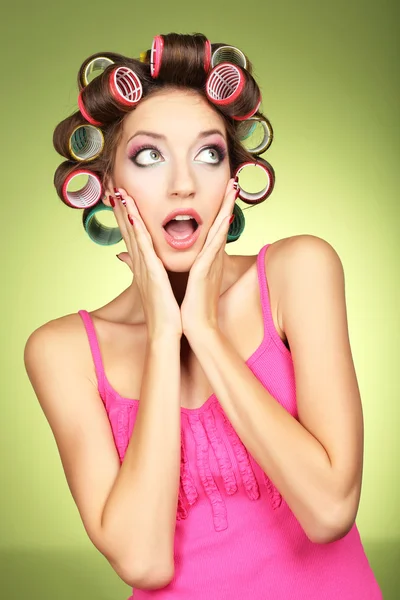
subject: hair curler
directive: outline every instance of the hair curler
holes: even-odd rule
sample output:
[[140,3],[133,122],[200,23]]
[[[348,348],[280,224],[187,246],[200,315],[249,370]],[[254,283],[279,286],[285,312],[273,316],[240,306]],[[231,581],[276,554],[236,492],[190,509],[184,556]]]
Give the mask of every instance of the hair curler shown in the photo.
[[[98,202],[102,195],[102,185],[98,176],[94,173],[88,170],[82,169],[74,171],[67,176],[62,187],[62,195],[66,204],[71,207],[76,208],[87,208],[92,206]],[[72,180],[79,175],[87,175],[88,179],[86,184],[80,189],[73,191],[69,191],[68,187]]]
[[266,151],[270,146],[273,140],[273,131],[271,123],[263,115],[258,117],[252,117],[247,120],[240,123],[237,129],[238,134],[242,143],[247,140],[252,144],[250,147],[244,144],[243,145],[251,154],[258,155]]
[[222,46],[216,49],[212,55],[211,62],[211,68],[213,68],[218,64],[222,62],[226,62],[235,64],[245,69],[247,66],[247,61],[245,56],[243,52],[237,48],[233,46]]
[[115,63],[110,58],[104,57],[96,57],[88,62],[82,72],[80,79],[80,84],[82,88],[87,86],[89,82],[89,76],[96,71],[103,71],[109,66]]
[[91,124],[95,126],[101,126],[102,124],[101,122],[97,121],[90,116],[87,112],[83,103],[82,97],[81,96],[84,89],[83,87],[82,89],[78,95],[78,106],[81,113],[85,120],[89,122]]
[[78,125],[73,131],[69,139],[68,146],[71,157],[79,161],[91,161],[98,157],[102,151],[104,146],[104,137],[102,131],[93,125]]
[[101,223],[96,216],[97,213],[103,211],[114,211],[111,207],[103,204],[103,202],[100,202],[91,208],[84,211],[83,218],[83,225],[86,232],[92,241],[100,245],[107,246],[113,245],[119,243],[123,238],[119,227],[109,227]]
[[[151,49],[150,64],[150,70],[152,78],[157,78],[159,74],[161,66],[163,50],[164,50],[164,40],[162,35],[156,35],[153,40]],[[208,72],[210,67],[211,61],[211,42],[207,39],[205,42],[205,48],[204,69],[206,73]]]
[[110,73],[109,80],[110,90],[116,101],[125,106],[132,106],[138,103],[142,97],[143,91],[142,83],[136,73],[132,69],[122,66],[116,68]]
[[[239,97],[242,92],[245,85],[245,77],[242,68],[231,63],[225,62],[216,65],[211,71],[207,79],[206,86],[206,94],[210,101],[217,105],[230,105]],[[247,120],[256,113],[261,103],[261,94],[259,100],[253,110],[249,114],[242,116],[231,116],[235,120]]]
[[[140,100],[143,93],[142,83],[137,75],[131,68],[120,66],[113,69],[109,74],[108,79],[109,91],[118,104],[125,106],[135,106]],[[84,105],[82,94],[85,88],[79,92],[78,99],[78,106],[83,117],[91,124],[100,127],[103,123],[97,121],[90,116]]]
[[238,186],[239,192],[238,197],[247,204],[257,204],[263,202],[272,192],[275,182],[275,174],[272,166],[265,160],[259,157],[255,162],[250,162],[242,163],[235,172],[234,176],[239,178],[240,174],[244,169],[253,168],[263,169],[267,177],[267,183],[265,187],[258,192],[253,193],[247,192],[240,185]]

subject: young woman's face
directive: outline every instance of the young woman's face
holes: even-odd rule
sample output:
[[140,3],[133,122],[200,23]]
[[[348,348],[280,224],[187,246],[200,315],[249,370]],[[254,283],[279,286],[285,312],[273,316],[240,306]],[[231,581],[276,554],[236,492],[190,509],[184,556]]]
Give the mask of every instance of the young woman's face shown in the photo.
[[[145,99],[125,118],[122,138],[117,148],[113,176],[113,185],[124,189],[134,199],[140,214],[152,238],[156,253],[171,270],[185,270],[185,265],[192,262],[201,250],[211,227],[220,209],[230,177],[230,170],[226,132],[224,121],[201,96],[184,91],[174,90]],[[175,250],[166,242],[162,225],[165,218],[171,211],[181,207],[196,209],[203,222],[199,238],[189,250]],[[201,136],[202,132],[216,129],[220,132]],[[150,132],[145,134],[139,131]]]

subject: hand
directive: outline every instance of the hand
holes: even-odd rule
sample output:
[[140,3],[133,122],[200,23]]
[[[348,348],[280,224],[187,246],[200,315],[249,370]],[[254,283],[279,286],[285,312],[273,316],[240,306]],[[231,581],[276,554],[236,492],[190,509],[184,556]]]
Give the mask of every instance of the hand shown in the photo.
[[[182,335],[182,326],[179,306],[173,293],[167,273],[162,262],[156,254],[151,237],[141,217],[135,202],[122,188],[118,188],[116,193],[114,213],[127,248],[129,252],[124,252],[119,255],[120,259],[130,267],[139,290],[146,321],[149,339],[155,339],[169,334],[177,335],[179,339]],[[133,226],[128,218],[128,213],[132,216]],[[121,196],[126,202],[126,206],[120,201]]]
[[208,234],[204,246],[191,267],[184,299],[181,305],[182,330],[186,337],[205,328],[218,329],[218,306],[223,269],[223,258],[229,226],[229,220],[232,215],[237,194],[234,185],[234,179],[230,179],[227,185],[225,196],[220,210]]

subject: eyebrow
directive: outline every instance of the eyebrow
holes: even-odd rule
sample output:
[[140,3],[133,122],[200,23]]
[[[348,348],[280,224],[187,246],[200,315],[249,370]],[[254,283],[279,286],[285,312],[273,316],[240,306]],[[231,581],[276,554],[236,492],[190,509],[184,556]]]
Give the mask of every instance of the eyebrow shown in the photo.
[[[141,130],[139,131],[138,131],[128,140],[127,144],[135,137],[141,135],[145,135],[159,139],[164,140],[168,139],[164,135],[153,132]],[[218,129],[211,129],[199,133],[196,139],[197,140],[204,138],[213,134],[219,134],[223,137],[224,137],[223,132]]]

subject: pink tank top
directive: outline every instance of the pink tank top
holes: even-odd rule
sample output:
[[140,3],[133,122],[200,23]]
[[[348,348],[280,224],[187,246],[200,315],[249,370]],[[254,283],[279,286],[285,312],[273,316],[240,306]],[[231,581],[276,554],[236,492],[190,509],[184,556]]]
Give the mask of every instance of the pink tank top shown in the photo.
[[[364,550],[356,524],[344,538],[328,544],[315,544],[310,541],[279,491],[246,449],[227,418],[214,393],[197,409],[181,408],[181,472],[174,547],[175,577],[169,585],[158,590],[133,589],[134,594],[127,600],[205,600],[339,600],[382,600],[382,595]],[[298,421],[292,355],[276,332],[272,316],[264,265],[265,253],[271,244],[265,244],[258,253],[257,264],[260,295],[264,325],[264,336],[260,345],[245,363],[270,394]],[[98,389],[108,415],[121,464],[135,423],[139,400],[121,397],[111,386],[105,374],[93,321],[87,311],[79,310],[88,335],[98,380]]]

